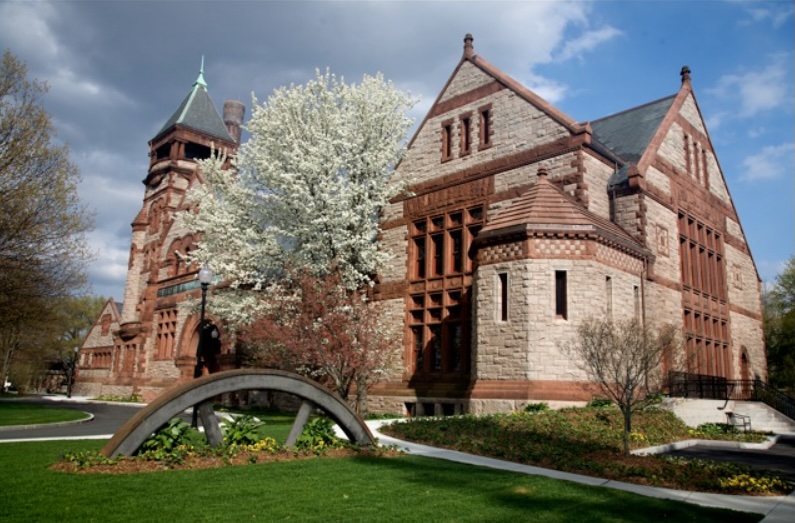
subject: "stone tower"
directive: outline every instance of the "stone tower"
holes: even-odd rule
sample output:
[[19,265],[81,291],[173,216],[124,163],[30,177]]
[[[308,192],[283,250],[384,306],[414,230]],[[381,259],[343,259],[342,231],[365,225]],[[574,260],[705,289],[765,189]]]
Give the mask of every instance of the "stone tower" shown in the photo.
[[[175,222],[175,213],[186,208],[185,194],[193,187],[204,182],[197,161],[210,157],[213,149],[233,154],[239,145],[245,107],[240,101],[226,101],[222,119],[208,93],[203,61],[198,77],[182,102],[150,142],[149,169],[143,182],[145,187],[142,207],[132,223],[132,238],[121,319],[113,327],[113,345],[110,358],[97,358],[103,367],[92,366],[94,351],[107,352],[108,348],[92,347],[90,335],[82,349],[80,388],[86,394],[139,394],[148,402],[164,388],[192,377],[198,334],[198,317],[177,308],[182,301],[199,299],[198,267],[186,263],[184,257],[194,249],[199,237],[195,231],[181,230]],[[233,364],[234,359],[227,346],[224,350],[226,365]]]

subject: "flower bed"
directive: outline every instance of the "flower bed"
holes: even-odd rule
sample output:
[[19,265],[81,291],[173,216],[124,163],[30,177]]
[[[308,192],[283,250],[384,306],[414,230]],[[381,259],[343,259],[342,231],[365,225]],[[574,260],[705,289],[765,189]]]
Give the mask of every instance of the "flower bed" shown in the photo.
[[[623,419],[616,408],[580,408],[504,415],[450,417],[446,418],[419,418],[383,427],[381,432],[406,440],[563,471],[646,485],[679,489],[736,494],[781,495],[790,493],[794,487],[774,474],[756,472],[733,464],[659,456],[626,456],[621,452]],[[646,409],[633,415],[632,448],[640,448],[693,438],[694,434],[682,421],[670,412],[658,409]],[[764,435],[727,432],[709,427],[695,432],[702,438],[755,442],[766,440]]]

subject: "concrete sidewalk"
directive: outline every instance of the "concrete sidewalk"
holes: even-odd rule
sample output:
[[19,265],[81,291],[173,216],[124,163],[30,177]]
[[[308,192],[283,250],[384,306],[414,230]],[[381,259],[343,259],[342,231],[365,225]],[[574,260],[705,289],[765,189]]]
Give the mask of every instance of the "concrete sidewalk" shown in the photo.
[[385,424],[388,424],[395,420],[375,420],[366,422],[381,445],[393,445],[411,454],[461,463],[575,482],[588,485],[606,487],[631,492],[650,497],[687,502],[704,506],[764,514],[763,523],[791,523],[795,521],[795,492],[788,496],[739,496],[685,491],[644,486],[547,469],[490,458],[403,441],[380,433],[378,429]]

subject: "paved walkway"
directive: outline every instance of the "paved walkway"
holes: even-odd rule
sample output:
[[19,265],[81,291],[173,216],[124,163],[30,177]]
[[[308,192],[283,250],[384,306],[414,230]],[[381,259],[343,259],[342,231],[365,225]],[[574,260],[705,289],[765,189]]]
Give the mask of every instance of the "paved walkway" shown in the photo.
[[753,469],[762,469],[777,472],[795,485],[795,435],[781,435],[774,446],[766,450],[742,449],[734,449],[730,450],[701,445],[697,445],[688,448],[664,453],[668,455],[717,461],[726,461],[740,464]]
[[547,469],[459,452],[412,443],[396,439],[378,432],[379,427],[391,421],[378,420],[366,422],[382,445],[394,445],[412,454],[433,458],[521,473],[541,476],[584,484],[616,489],[635,493],[651,497],[681,501],[705,506],[764,514],[763,523],[795,523],[795,492],[788,496],[767,497],[757,496],[738,496],[684,491],[644,486]]

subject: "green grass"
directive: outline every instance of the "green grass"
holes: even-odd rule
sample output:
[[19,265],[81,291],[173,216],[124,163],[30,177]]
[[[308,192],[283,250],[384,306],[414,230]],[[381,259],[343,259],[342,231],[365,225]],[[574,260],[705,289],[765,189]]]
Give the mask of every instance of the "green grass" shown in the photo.
[[227,412],[235,414],[250,415],[256,417],[264,423],[258,432],[260,438],[269,437],[274,438],[277,442],[282,443],[286,440],[295,419],[295,414],[287,413],[271,409],[248,409],[244,410],[227,408],[216,405],[215,410],[222,412]]
[[763,515],[700,507],[677,502],[647,498],[629,493],[419,457],[328,459],[308,460],[190,471],[164,471],[131,475],[65,474],[48,469],[64,451],[98,450],[103,441],[0,443],[0,492],[4,493],[0,509],[0,519],[4,522],[56,521],[60,522],[173,521],[400,521],[512,522],[521,521],[557,522],[720,521],[724,523],[760,521]]
[[85,413],[80,411],[32,404],[9,402],[0,402],[0,426],[26,425],[51,423],[84,419],[90,417]]

